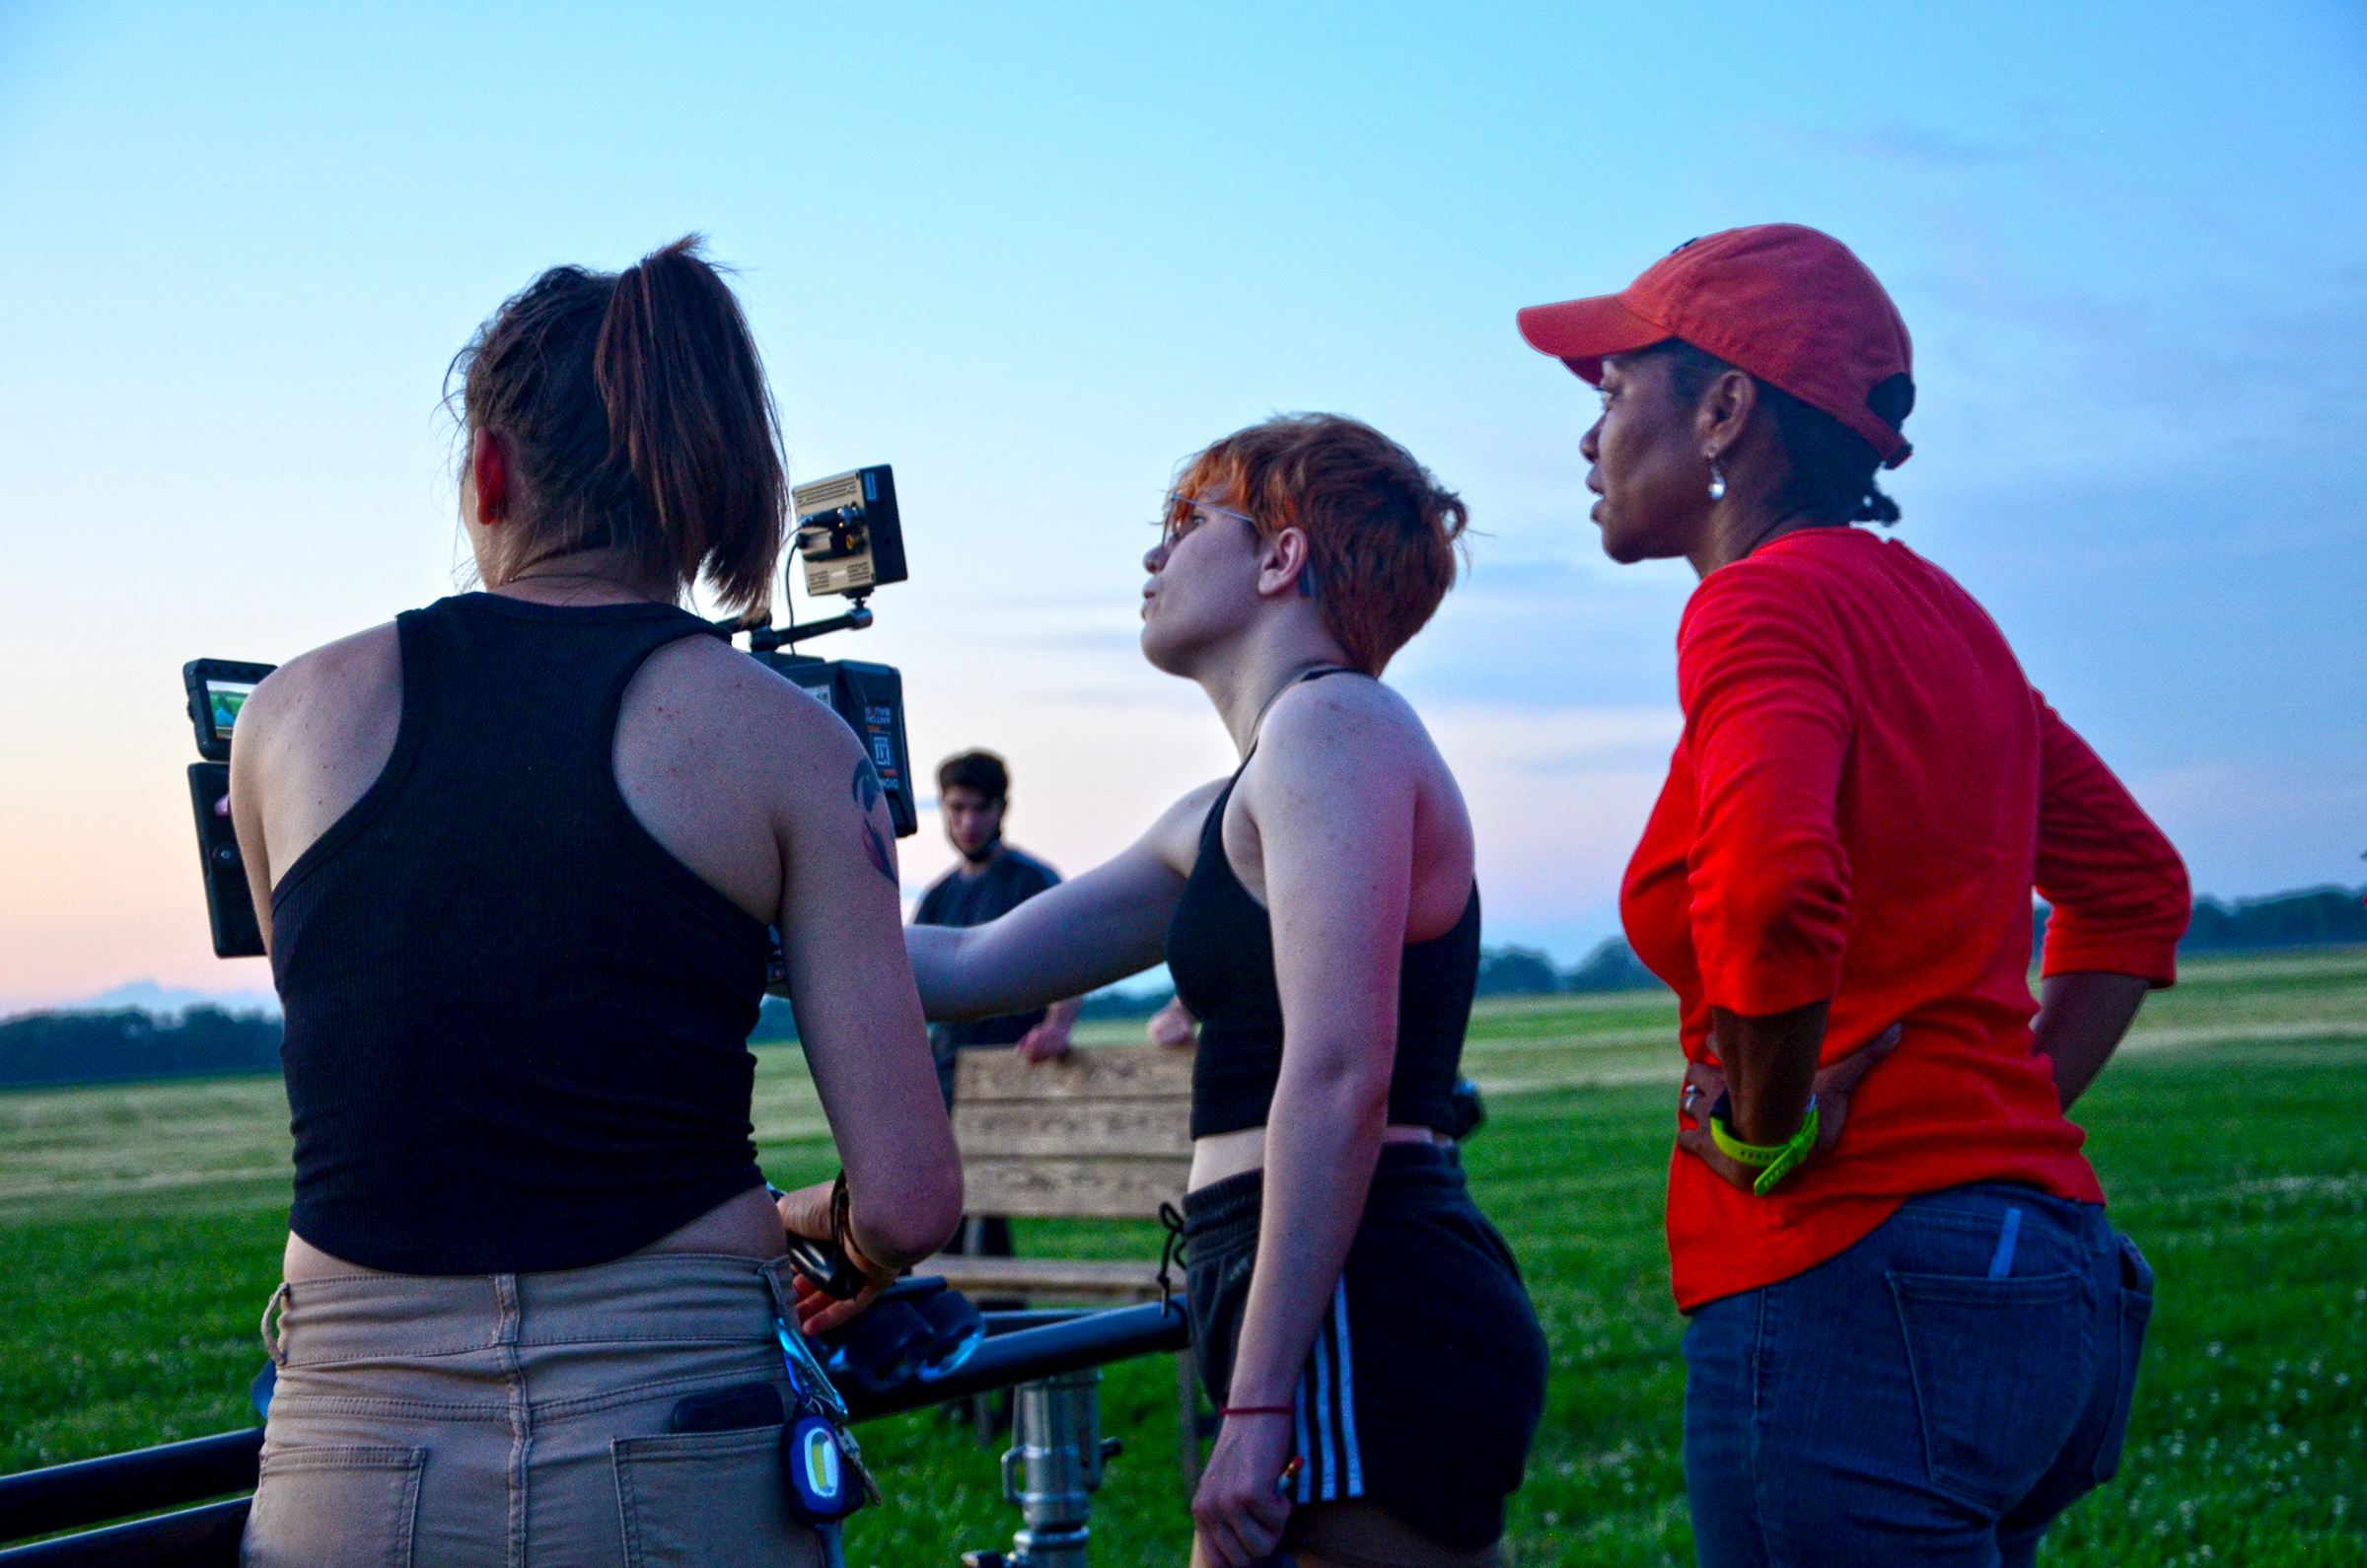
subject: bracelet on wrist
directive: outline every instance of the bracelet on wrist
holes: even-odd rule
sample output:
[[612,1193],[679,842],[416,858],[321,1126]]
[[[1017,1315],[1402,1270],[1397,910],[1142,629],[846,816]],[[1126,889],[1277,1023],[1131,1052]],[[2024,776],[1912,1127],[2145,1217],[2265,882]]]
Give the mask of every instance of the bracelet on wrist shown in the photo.
[[1238,1416],[1275,1416],[1290,1417],[1296,1414],[1295,1406],[1285,1405],[1244,1405],[1221,1407],[1218,1413],[1223,1419]]
[[843,1171],[834,1179],[827,1204],[828,1236],[825,1242],[792,1233],[788,1239],[788,1251],[796,1270],[825,1294],[838,1300],[852,1300],[868,1286],[883,1287],[897,1279],[899,1270],[884,1267],[864,1254],[853,1243],[851,1232],[851,1203]]
[[1744,1142],[1733,1134],[1726,1120],[1731,1106],[1728,1097],[1722,1096],[1718,1105],[1712,1108],[1708,1120],[1715,1146],[1730,1159],[1758,1171],[1752,1188],[1755,1195],[1764,1197],[1815,1152],[1821,1120],[1816,1101],[1812,1096],[1799,1129],[1780,1145],[1757,1145]]

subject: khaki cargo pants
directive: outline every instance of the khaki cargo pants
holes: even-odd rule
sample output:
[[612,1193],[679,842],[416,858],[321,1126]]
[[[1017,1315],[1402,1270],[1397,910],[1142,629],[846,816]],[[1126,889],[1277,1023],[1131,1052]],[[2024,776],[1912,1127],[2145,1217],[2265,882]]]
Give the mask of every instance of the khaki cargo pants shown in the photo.
[[242,1560],[250,1568],[650,1568],[820,1564],[820,1538],[789,1516],[777,1426],[730,1432],[668,1434],[671,1409],[686,1394],[763,1381],[790,1398],[774,1325],[786,1310],[785,1261],[659,1253],[562,1273],[433,1277],[367,1272],[281,1286],[264,1314],[263,1338],[278,1371]]

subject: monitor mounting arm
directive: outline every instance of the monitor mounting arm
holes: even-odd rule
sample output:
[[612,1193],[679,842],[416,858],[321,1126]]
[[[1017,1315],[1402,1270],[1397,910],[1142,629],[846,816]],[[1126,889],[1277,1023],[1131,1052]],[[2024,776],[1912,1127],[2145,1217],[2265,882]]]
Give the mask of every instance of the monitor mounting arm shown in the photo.
[[874,614],[865,602],[866,596],[856,596],[850,610],[840,615],[814,622],[776,627],[741,627],[734,622],[733,629],[747,631],[750,637],[750,649],[754,652],[770,652],[785,646],[793,648],[798,641],[836,631],[865,629],[873,624]]

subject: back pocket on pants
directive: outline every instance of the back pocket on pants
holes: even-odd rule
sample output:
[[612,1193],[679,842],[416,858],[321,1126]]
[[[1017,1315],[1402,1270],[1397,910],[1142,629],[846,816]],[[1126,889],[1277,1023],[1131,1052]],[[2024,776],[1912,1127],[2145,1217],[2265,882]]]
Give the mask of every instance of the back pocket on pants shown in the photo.
[[610,1444],[627,1568],[751,1568],[821,1563],[818,1533],[790,1517],[782,1459],[780,1426],[724,1431],[616,1438]]
[[1929,1480],[1933,1485],[1993,1517],[2027,1494],[2057,1458],[2089,1400],[2092,1352],[2087,1344],[2082,1274],[2069,1273],[2000,1278],[1890,1273],[1921,1416]]
[[2155,1284],[2154,1273],[2133,1243],[2120,1237],[2117,1247],[2118,1283],[2116,1310],[2114,1316],[2118,1340],[2107,1352],[2116,1357],[2117,1382],[2113,1409],[2091,1472],[2094,1483],[2100,1485],[2112,1479],[2118,1469],[2126,1435],[2140,1355],[2153,1306]]
[[241,1568],[409,1568],[421,1474],[427,1452],[423,1447],[292,1446],[265,1453],[260,1461],[260,1477],[242,1542]]

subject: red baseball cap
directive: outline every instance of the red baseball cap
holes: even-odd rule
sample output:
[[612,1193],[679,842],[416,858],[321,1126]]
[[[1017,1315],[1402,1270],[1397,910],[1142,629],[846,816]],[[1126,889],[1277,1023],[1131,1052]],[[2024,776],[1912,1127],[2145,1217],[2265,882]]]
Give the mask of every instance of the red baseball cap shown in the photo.
[[1897,467],[1913,450],[1899,430],[1913,402],[1910,336],[1894,303],[1868,268],[1839,241],[1804,225],[1770,224],[1729,230],[1686,242],[1618,293],[1521,310],[1518,327],[1532,347],[1558,357],[1588,383],[1600,383],[1603,359],[1679,337],[1833,416],[1872,444],[1886,467]]

